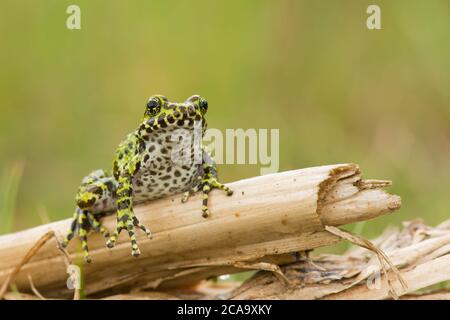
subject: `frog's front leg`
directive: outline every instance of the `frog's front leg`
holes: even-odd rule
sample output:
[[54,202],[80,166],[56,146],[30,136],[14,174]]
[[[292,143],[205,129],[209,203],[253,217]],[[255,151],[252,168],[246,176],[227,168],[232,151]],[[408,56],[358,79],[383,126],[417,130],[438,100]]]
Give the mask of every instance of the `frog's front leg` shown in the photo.
[[114,233],[107,242],[107,246],[110,248],[114,247],[117,239],[121,231],[125,229],[128,231],[132,246],[132,255],[136,257],[140,255],[140,251],[137,244],[134,227],[137,227],[143,230],[150,239],[151,237],[151,232],[144,225],[139,222],[138,218],[134,215],[132,199],[133,188],[132,183],[132,172],[125,172],[120,175],[118,180],[117,199],[117,225]]
[[230,196],[234,193],[231,189],[217,180],[217,173],[215,164],[204,163],[203,166],[204,174],[202,178],[202,183],[201,181],[203,195],[202,200],[202,215],[205,219],[209,216],[208,201],[209,197],[209,193],[212,189],[216,188],[222,190],[226,192],[227,196]]
[[208,152],[202,147],[202,167],[201,174],[198,176],[198,180],[190,190],[184,193],[182,200],[182,202],[186,202],[190,195],[200,190],[202,190],[203,195],[202,200],[202,215],[205,219],[209,216],[208,201],[209,197],[209,193],[212,189],[216,188],[225,191],[228,196],[232,196],[233,192],[230,188],[223,184],[218,181],[217,176],[217,172],[216,165],[214,161]]

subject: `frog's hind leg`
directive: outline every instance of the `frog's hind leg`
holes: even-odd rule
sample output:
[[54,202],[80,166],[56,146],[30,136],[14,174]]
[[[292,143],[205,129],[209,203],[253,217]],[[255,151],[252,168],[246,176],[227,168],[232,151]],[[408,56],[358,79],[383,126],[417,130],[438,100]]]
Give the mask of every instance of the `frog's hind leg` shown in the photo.
[[80,239],[82,248],[84,255],[85,261],[89,263],[93,260],[90,258],[89,250],[87,242],[87,233],[91,230],[102,233],[105,238],[109,238],[109,233],[106,228],[103,227],[94,214],[87,210],[80,210],[81,212],[78,217],[78,223],[80,227],[78,229],[78,235]]
[[76,235],[80,238],[82,249],[84,253],[84,257],[86,262],[91,262],[91,260],[88,249],[87,240],[87,235],[91,228],[87,216],[87,212],[77,207],[75,211],[71,225],[68,233],[64,239],[62,243],[62,247],[67,247],[69,242],[72,240],[75,235]]
[[90,263],[92,260],[89,254],[89,251],[87,241],[87,235],[90,230],[90,225],[87,216],[87,212],[81,209],[77,211],[79,211],[78,218],[78,236],[80,240],[82,249],[84,254],[84,258],[86,262]]
[[106,228],[104,228],[98,220],[96,215],[87,210],[83,210],[77,207],[74,214],[73,220],[68,233],[64,239],[62,243],[62,247],[67,247],[68,244],[75,235],[80,239],[85,261],[89,263],[92,261],[89,252],[87,241],[87,235],[91,230],[102,233],[105,238],[109,237],[109,233]]
[[105,237],[109,237],[109,233],[98,220],[101,216],[112,213],[114,209],[114,197],[116,188],[115,179],[102,170],[96,170],[84,178],[80,186],[76,197],[77,205],[69,231],[62,244],[64,248],[76,234],[79,237],[86,262],[90,262],[91,258],[89,252],[87,241],[87,235],[91,230],[102,233]]
[[99,232],[106,238],[108,238],[110,236],[109,232],[98,220],[95,214],[93,214],[88,211],[87,212],[87,218],[92,228],[95,232]]
[[62,243],[63,248],[64,247],[67,247],[68,244],[74,236],[77,231],[78,223],[77,225],[78,219],[78,212],[79,208],[76,208],[75,213],[74,213],[70,228],[69,227],[69,231],[65,237]]

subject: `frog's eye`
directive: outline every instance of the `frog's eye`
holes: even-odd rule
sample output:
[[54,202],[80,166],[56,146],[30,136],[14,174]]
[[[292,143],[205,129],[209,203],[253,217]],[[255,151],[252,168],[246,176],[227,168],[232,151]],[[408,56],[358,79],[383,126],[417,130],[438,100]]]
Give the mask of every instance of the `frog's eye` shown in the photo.
[[208,103],[204,98],[200,98],[199,102],[199,106],[201,110],[201,111],[204,115],[207,111],[208,109]]
[[151,98],[147,104],[147,108],[146,113],[150,115],[151,116],[153,116],[159,113],[161,109],[161,101],[157,98]]

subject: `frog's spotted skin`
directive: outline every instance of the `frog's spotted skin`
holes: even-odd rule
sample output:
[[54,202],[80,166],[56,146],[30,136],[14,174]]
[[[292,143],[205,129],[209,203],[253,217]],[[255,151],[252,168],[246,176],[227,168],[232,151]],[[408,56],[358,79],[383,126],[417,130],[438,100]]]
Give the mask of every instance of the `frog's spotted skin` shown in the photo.
[[[149,99],[142,123],[134,132],[130,133],[117,149],[113,163],[113,176],[102,170],[95,170],[83,179],[76,196],[77,205],[70,230],[63,243],[64,247],[76,235],[80,238],[86,261],[91,262],[87,244],[87,235],[90,230],[102,233],[105,237],[109,237],[109,233],[100,223],[98,219],[117,210],[117,227],[107,244],[110,248],[114,246],[120,232],[125,229],[130,237],[133,256],[139,256],[140,252],[135,237],[135,226],[141,229],[151,238],[151,233],[133,214],[133,205],[142,202],[185,191],[182,201],[185,202],[191,194],[201,190],[203,194],[202,215],[207,218],[209,214],[207,205],[209,192],[214,188],[222,189],[230,196],[232,191],[218,181],[215,163],[204,149],[196,148],[194,130],[198,129],[203,136],[207,126],[205,116],[208,106],[206,100],[197,95],[192,96],[183,103],[171,103],[164,96],[156,95]],[[183,150],[182,159],[172,157],[179,154]]]

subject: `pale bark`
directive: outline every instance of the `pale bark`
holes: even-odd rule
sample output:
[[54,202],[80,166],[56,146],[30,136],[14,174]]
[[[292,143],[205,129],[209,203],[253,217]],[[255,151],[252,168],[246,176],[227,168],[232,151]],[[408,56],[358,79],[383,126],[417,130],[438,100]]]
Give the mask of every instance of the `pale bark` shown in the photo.
[[[355,299],[389,299],[395,297],[389,292],[393,288],[398,298],[403,299],[450,299],[450,291],[448,287],[434,292],[423,291],[429,287],[450,280],[450,219],[448,221],[434,228],[429,227],[418,221],[405,223],[406,227],[402,231],[389,229],[372,243],[378,243],[378,249],[383,251],[394,265],[398,268],[407,286],[402,286],[400,282],[395,279],[388,285],[388,278],[381,268],[374,254],[364,249],[358,248],[352,250],[343,255],[321,255],[313,258],[309,261],[301,261],[282,267],[282,271],[292,284],[287,287],[270,273],[260,272],[230,293],[227,298],[234,299],[338,299],[344,300]],[[416,292],[421,288],[422,292]]]
[[[138,241],[142,254],[138,259],[132,257],[129,239],[126,232],[122,233],[114,249],[106,248],[104,238],[97,234],[90,234],[88,240],[93,262],[83,266],[85,294],[95,296],[103,296],[109,292],[125,292],[126,288],[139,287],[165,288],[188,284],[210,276],[246,270],[255,266],[266,266],[257,263],[285,264],[293,261],[293,253],[336,243],[340,238],[324,230],[325,225],[335,226],[367,220],[394,211],[400,207],[400,197],[386,193],[381,189],[390,185],[390,181],[361,180],[359,168],[353,164],[340,164],[289,171],[229,183],[235,194],[229,198],[216,189],[210,193],[210,205],[211,217],[204,219],[201,215],[201,195],[192,196],[187,203],[181,203],[181,195],[176,195],[135,207],[135,213],[143,224],[150,227],[153,233],[153,239],[147,239],[143,233],[137,232]],[[64,259],[52,238],[20,270],[14,280],[20,292],[31,292],[28,274],[32,276],[35,287],[46,297],[67,297],[74,294],[66,287],[67,274]],[[4,281],[38,239],[50,229],[61,236],[67,232],[71,219],[60,221],[0,237],[0,285]],[[81,261],[78,240],[73,240],[68,249],[71,261]],[[108,216],[102,222],[111,231],[115,226],[115,216]]]

